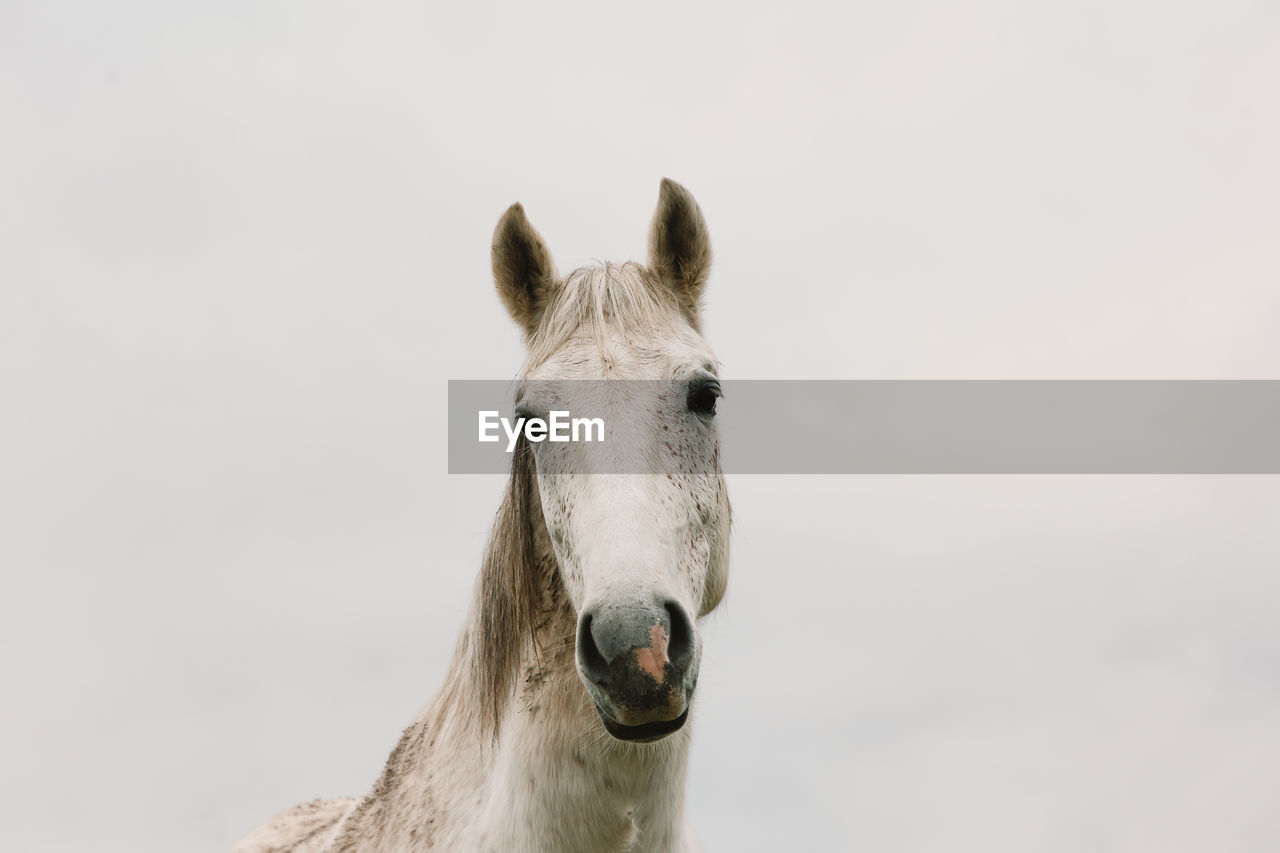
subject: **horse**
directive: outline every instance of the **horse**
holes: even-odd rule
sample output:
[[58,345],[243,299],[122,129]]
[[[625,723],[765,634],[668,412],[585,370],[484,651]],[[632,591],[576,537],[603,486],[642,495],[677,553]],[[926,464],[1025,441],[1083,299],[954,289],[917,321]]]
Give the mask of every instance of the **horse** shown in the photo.
[[628,380],[659,380],[681,391],[648,400],[641,413],[612,408],[659,466],[642,472],[604,473],[553,466],[551,454],[574,454],[573,446],[532,443],[521,437],[482,563],[471,606],[442,689],[402,735],[372,790],[361,798],[318,800],[281,813],[240,841],[233,853],[402,851],[691,851],[701,849],[683,814],[691,714],[702,649],[698,622],[720,603],[727,583],[731,513],[714,422],[719,365],[700,333],[701,299],[712,259],[704,215],[688,189],[664,178],[650,228],[648,263],[600,264],[559,276],[542,238],[517,202],[502,215],[493,236],[491,263],[500,299],[523,333],[529,356],[516,385],[517,411],[539,411],[536,388],[541,380],[591,380],[615,389]]

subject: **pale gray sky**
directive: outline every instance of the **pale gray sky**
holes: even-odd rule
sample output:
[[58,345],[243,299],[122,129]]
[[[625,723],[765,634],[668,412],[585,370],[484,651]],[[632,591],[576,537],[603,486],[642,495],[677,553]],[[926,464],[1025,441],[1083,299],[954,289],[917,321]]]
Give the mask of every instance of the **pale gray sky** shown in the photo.
[[[282,2],[5,2],[0,5],[0,518],[0,646],[4,651],[0,847],[22,851],[220,851],[274,810],[308,798],[365,791],[401,730],[437,687],[461,620],[501,481],[445,475],[445,379],[512,376],[522,350],[488,280],[489,234],[505,206],[520,199],[565,270],[591,259],[640,258],[660,176],[681,180],[704,206],[717,254],[705,328],[729,375],[738,378],[1280,378],[1280,98],[1280,6],[1255,2],[740,4],[564,5]],[[730,599],[708,627],[689,797],[691,817],[711,850],[1035,851],[1272,851],[1280,848],[1280,619],[1280,482],[1270,477],[734,477],[735,553]]]

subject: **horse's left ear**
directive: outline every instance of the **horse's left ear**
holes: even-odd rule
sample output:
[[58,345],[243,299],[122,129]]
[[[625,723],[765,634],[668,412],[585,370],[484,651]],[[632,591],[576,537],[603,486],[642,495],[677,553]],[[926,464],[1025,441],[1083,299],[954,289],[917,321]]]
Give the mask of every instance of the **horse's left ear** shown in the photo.
[[658,205],[650,228],[649,245],[649,264],[656,274],[672,288],[683,311],[696,326],[701,295],[709,273],[711,262],[711,250],[708,230],[700,208],[691,193],[681,185],[665,177],[661,183]]

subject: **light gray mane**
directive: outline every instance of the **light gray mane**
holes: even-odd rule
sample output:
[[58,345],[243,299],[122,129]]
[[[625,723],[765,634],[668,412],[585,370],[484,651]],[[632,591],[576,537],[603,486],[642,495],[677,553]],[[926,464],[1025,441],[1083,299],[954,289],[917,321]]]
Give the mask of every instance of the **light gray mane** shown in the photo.
[[[484,733],[496,740],[502,715],[517,678],[526,644],[537,644],[540,631],[557,616],[570,619],[558,571],[545,548],[538,548],[538,535],[546,536],[539,517],[533,460],[528,442],[522,435],[513,455],[511,476],[485,552],[478,584],[474,630],[462,642],[470,644],[469,680],[476,693]],[[460,661],[455,662],[455,677],[465,674]]]

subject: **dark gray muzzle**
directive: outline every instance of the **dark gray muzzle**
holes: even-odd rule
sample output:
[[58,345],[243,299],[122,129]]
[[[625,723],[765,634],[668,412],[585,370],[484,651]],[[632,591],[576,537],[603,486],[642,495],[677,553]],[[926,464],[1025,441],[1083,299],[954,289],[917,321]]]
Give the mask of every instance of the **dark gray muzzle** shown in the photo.
[[579,616],[576,651],[579,669],[608,732],[621,740],[654,741],[680,728],[685,721],[697,678],[694,625],[685,608],[671,599],[640,603],[600,602],[585,609]]

